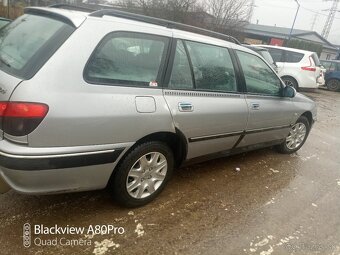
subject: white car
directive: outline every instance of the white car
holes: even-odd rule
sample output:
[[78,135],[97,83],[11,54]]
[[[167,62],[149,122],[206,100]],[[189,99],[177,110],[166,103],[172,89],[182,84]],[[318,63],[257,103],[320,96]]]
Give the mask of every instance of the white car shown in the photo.
[[316,88],[323,83],[324,83],[322,75],[321,65],[318,57],[316,53],[314,52],[290,48],[284,47],[275,46],[267,45],[260,45],[267,49],[272,56],[278,67],[278,73],[286,85],[292,86],[298,90],[301,88]]

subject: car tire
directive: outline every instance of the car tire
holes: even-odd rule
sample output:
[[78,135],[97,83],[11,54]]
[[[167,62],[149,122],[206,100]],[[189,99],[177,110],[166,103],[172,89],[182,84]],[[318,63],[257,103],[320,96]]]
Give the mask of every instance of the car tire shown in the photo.
[[285,76],[281,78],[283,81],[287,86],[291,86],[295,88],[296,91],[298,91],[299,87],[297,82],[294,78],[287,76]]
[[275,148],[281,153],[285,154],[289,154],[293,153],[297,151],[302,147],[306,140],[309,134],[310,128],[310,124],[308,120],[305,116],[301,116],[292,127],[284,141]]
[[334,79],[330,79],[329,82],[328,80],[326,85],[329,90],[334,91],[339,91],[340,89],[340,80]]
[[155,141],[151,141],[137,146],[124,157],[115,171],[110,187],[114,198],[118,203],[126,207],[136,207],[144,205],[150,202],[161,193],[173,173],[174,163],[174,158],[172,150],[164,143]]

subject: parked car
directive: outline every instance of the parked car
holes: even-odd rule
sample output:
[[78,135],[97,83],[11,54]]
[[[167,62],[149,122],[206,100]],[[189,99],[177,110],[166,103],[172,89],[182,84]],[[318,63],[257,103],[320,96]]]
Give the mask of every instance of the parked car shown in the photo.
[[240,45],[232,37],[210,32],[210,36],[198,34],[208,32],[197,28],[193,34],[192,27],[164,20],[112,10],[101,10],[90,13],[45,7],[25,9],[25,14],[5,27],[0,39],[0,115],[2,119],[0,149],[0,176],[16,191],[27,194],[46,194],[100,189],[108,187],[117,201],[126,206],[139,206],[148,203],[160,193],[171,176],[174,168],[186,162],[209,155],[221,156],[274,145],[281,153],[294,153],[302,147],[316,118],[316,106],[312,100],[296,92],[294,88],[284,85],[278,76],[258,54]]
[[268,50],[265,48],[254,45],[251,45],[243,44],[243,46],[252,50],[256,52],[264,58],[277,73],[278,71],[278,67],[276,63],[273,59]]
[[0,29],[6,25],[11,22],[11,20],[4,18],[0,17]]
[[340,60],[322,60],[321,62],[322,66],[326,69],[325,78],[326,85],[329,90],[334,91],[339,91],[340,89]]
[[269,45],[260,45],[268,50],[278,67],[278,71],[279,75],[285,83],[285,84],[293,87],[298,90],[301,88],[317,88],[323,81],[319,79],[322,74],[320,66],[320,62],[318,57],[316,53],[309,51],[302,50],[284,47],[275,46]]

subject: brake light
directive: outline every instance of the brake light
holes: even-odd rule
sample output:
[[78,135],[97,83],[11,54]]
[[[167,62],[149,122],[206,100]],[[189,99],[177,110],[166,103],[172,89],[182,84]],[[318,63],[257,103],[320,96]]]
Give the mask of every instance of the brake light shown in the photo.
[[315,66],[314,68],[312,63],[315,61],[312,61],[311,55],[309,58],[310,65],[305,67],[301,67],[302,70],[311,71],[315,72],[316,71],[316,67]]
[[0,128],[6,133],[15,136],[23,136],[28,134],[32,132],[41,122],[45,117],[48,111],[48,105],[40,103],[20,102],[0,102]]
[[314,67],[301,67],[302,70],[311,71],[315,72],[316,70],[316,68]]

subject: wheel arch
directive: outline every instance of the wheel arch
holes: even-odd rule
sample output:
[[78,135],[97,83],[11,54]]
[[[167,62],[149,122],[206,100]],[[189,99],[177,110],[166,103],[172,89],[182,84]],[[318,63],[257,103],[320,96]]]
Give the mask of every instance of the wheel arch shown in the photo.
[[299,84],[298,80],[294,77],[290,75],[285,75],[281,76],[281,79],[284,79],[286,77],[292,79],[296,82],[297,86],[297,88],[299,88]]
[[175,167],[179,167],[185,160],[187,156],[188,149],[188,145],[187,140],[185,136],[180,130],[176,128],[175,133],[171,132],[158,132],[149,134],[141,138],[134,143],[124,154],[119,161],[116,167],[117,169],[117,167],[124,158],[124,157],[130,153],[133,149],[141,144],[152,141],[157,141],[162,142],[166,144],[170,147],[174,154],[175,162]]
[[310,126],[312,126],[313,122],[313,117],[311,112],[309,111],[304,112],[301,116],[302,116],[306,117],[308,121]]

